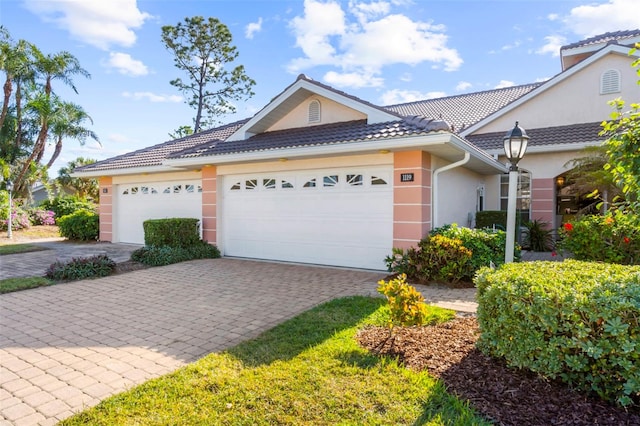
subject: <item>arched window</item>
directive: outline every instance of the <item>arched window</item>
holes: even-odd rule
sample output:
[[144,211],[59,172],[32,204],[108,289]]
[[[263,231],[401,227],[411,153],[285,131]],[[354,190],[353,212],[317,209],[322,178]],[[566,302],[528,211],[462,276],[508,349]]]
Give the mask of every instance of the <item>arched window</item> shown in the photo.
[[600,94],[605,94],[616,93],[620,92],[621,80],[620,72],[615,69],[609,69],[603,73],[601,77],[601,81]]
[[321,106],[319,101],[317,100],[313,100],[309,103],[308,118],[308,122],[311,123],[319,123],[321,120]]

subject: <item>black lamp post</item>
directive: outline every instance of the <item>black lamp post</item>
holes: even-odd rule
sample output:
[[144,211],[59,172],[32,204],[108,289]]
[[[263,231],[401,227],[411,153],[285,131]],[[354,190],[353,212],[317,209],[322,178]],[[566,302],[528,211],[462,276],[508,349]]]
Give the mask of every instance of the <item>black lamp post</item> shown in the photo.
[[5,182],[5,187],[8,192],[8,219],[7,223],[8,227],[7,235],[9,239],[12,239],[12,199],[13,183],[8,178]]
[[512,130],[508,131],[503,139],[505,154],[510,163],[509,174],[507,217],[505,256],[505,263],[513,262],[515,243],[516,203],[517,199],[517,184],[519,171],[517,165],[519,161],[523,158],[527,148],[529,139],[524,129],[519,126],[518,121]]

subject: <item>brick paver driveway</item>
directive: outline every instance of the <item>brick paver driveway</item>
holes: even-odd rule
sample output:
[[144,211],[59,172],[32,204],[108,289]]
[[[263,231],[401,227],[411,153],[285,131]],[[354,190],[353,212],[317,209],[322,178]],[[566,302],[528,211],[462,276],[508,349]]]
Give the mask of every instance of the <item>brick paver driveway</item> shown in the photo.
[[193,261],[98,279],[82,281],[0,295],[0,424],[53,424],[79,410],[96,404],[102,399],[154,377],[170,372],[211,352],[222,350],[249,338],[311,307],[339,296],[376,293],[376,283],[384,273],[231,259]]

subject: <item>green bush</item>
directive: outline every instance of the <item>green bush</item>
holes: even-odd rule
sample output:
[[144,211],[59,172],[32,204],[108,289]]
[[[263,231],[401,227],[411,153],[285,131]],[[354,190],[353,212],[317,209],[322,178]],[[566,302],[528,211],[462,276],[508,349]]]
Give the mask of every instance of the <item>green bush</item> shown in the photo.
[[400,326],[404,326],[425,325],[428,314],[428,309],[423,296],[416,288],[406,283],[406,275],[403,274],[388,281],[380,280],[378,283],[378,291],[386,297],[389,304],[390,314],[390,320],[389,327]]
[[97,255],[92,257],[82,258],[74,258],[68,262],[64,262],[58,261],[50,265],[45,274],[47,278],[55,280],[77,280],[96,277],[102,277],[110,275],[114,270],[116,266],[115,262],[105,255]]
[[93,240],[97,240],[99,236],[99,217],[97,213],[87,210],[79,210],[71,214],[60,217],[57,221],[59,227],[60,235],[70,240],[79,240],[84,241]]
[[604,399],[617,402],[624,406],[640,403],[640,267],[567,260],[563,262],[536,262],[512,263],[495,270],[483,268],[474,279],[478,289],[478,318],[481,334],[478,344],[482,351],[492,356],[503,357],[510,366],[529,369],[549,379],[559,378],[571,386],[587,392],[594,392]]
[[220,252],[216,246],[200,240],[195,244],[190,247],[152,246],[146,246],[136,250],[131,255],[131,260],[139,262],[151,266],[162,266],[194,259],[213,258],[220,258]]
[[472,272],[470,261],[472,255],[471,251],[463,246],[461,240],[439,235],[432,236],[428,235],[419,242],[417,248],[410,248],[405,251],[401,249],[394,249],[394,254],[386,258],[387,265],[390,271],[396,272],[400,270],[408,276],[411,280],[426,283],[437,281],[451,283],[455,283],[463,279],[470,279]]
[[[505,256],[506,234],[503,230],[489,228],[481,229],[473,229],[459,226],[455,223],[442,226],[431,231],[430,235],[442,235],[451,238],[460,239],[465,247],[473,252],[470,260],[472,270],[470,278],[476,271],[482,267],[491,265],[498,266],[504,263]],[[514,258],[517,262],[521,257],[520,247],[516,244],[514,251]]]
[[574,221],[565,223],[560,232],[560,239],[558,246],[561,250],[570,252],[575,259],[634,265],[640,264],[640,216],[619,211],[615,211],[602,215],[594,215],[584,216]]
[[166,219],[153,219],[144,221],[143,225],[145,238],[145,246],[165,246],[185,248],[190,247],[196,244],[200,241],[199,230],[199,220],[194,218],[170,218]]
[[507,215],[507,210],[487,210],[483,211],[478,211],[476,214],[476,229],[493,228],[494,225],[497,225],[500,229],[504,230],[506,229]]
[[56,197],[50,200],[45,200],[39,205],[45,210],[52,210],[55,214],[55,218],[59,218],[73,213],[79,210],[88,210],[97,212],[97,207],[94,203],[83,201],[76,197],[72,196],[63,196],[61,197]]

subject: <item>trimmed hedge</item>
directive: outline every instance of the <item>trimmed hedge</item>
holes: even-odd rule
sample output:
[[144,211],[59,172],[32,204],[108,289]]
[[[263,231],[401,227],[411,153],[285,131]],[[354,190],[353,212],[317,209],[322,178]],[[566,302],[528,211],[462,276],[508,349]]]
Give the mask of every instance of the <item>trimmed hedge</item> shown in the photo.
[[587,392],[594,392],[602,398],[626,406],[640,404],[640,267],[567,260],[563,262],[529,262],[505,265],[496,270],[483,268],[474,279],[478,289],[478,317],[481,333],[479,348],[488,355],[504,357],[509,366],[529,369],[551,379],[559,378],[571,386]]
[[476,214],[476,228],[480,229],[487,228],[492,228],[494,224],[500,226],[504,230],[506,229],[507,215],[507,210],[486,210],[484,211],[478,211]]
[[183,248],[187,248],[198,244],[200,240],[199,231],[199,219],[193,218],[168,218],[166,219],[151,219],[143,222],[144,235],[146,246],[166,246]]

